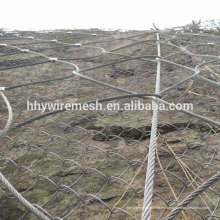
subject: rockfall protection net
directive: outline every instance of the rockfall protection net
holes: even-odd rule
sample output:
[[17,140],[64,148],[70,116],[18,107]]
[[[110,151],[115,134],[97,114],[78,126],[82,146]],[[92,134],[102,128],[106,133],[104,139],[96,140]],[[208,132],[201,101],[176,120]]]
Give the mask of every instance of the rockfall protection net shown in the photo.
[[[179,28],[162,31],[132,31],[128,32],[92,30],[69,31],[33,32],[24,31],[7,33],[2,31],[0,37],[0,83],[1,88],[0,141],[1,171],[0,180],[0,219],[89,219],[203,219],[207,220],[220,218],[220,189],[219,185],[220,143],[219,133],[220,129],[220,59],[219,55],[220,33],[211,31],[202,32],[196,29]],[[101,110],[94,111],[76,110],[72,111],[52,110],[44,112],[27,110],[27,102],[65,102],[90,103],[98,100],[104,107],[109,102],[117,102],[121,104],[140,101],[145,104],[158,105],[162,103],[167,107],[172,103],[193,103],[193,110],[156,110],[152,111],[142,110],[117,110],[113,111]]]

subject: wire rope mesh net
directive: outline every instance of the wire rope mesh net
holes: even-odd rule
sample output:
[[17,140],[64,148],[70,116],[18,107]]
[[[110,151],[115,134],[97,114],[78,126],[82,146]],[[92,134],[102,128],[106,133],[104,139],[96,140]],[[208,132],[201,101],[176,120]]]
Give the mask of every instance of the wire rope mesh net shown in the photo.
[[[110,111],[106,110],[88,111],[81,110],[65,111],[52,109],[45,112],[27,110],[27,100],[31,102],[71,102],[84,103],[98,100],[105,107],[109,101],[122,104],[140,101],[145,104],[151,104],[153,98],[158,103],[193,103],[193,115],[177,110],[159,110],[158,115],[153,185],[153,195],[150,207],[151,219],[164,219],[198,188],[219,171],[219,133],[220,93],[219,86],[220,62],[219,55],[220,37],[219,32],[202,33],[196,29],[192,32],[184,28],[178,31],[173,29],[162,31],[133,31],[129,32],[90,30],[73,31],[31,32],[24,31],[9,33],[2,31],[0,38],[0,70],[1,86],[5,87],[4,93],[9,101],[13,111],[13,121],[10,129],[0,140],[1,172],[17,191],[26,200],[43,215],[42,219],[141,219],[142,212],[147,205],[143,201],[146,188],[145,181],[147,169],[153,111],[121,110]],[[208,186],[172,217],[175,219],[220,219],[219,195],[219,181],[217,177],[212,185]],[[10,192],[5,184],[0,184],[0,219],[37,219],[36,215]],[[8,119],[8,110],[2,98],[0,119],[2,131]],[[155,94],[157,62],[161,61],[159,94]],[[160,43],[161,56],[158,56],[157,46]],[[159,41],[155,36],[159,32]]]

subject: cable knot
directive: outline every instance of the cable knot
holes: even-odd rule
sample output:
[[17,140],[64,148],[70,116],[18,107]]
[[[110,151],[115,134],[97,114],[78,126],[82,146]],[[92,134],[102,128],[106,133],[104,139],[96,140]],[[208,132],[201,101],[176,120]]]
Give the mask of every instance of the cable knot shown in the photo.
[[78,75],[78,71],[75,70],[71,72],[74,73],[72,74]]

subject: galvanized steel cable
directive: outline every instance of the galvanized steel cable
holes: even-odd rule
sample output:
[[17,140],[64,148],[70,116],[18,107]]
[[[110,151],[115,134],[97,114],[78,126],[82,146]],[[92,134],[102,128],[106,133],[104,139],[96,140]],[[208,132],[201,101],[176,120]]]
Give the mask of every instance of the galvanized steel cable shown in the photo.
[[[157,132],[158,116],[158,112],[159,112],[158,108],[154,108],[153,112],[151,132],[149,149],[148,154],[148,161],[147,168],[145,185],[144,194],[143,208],[142,215],[142,220],[150,220],[151,218],[152,201],[153,193],[154,175],[155,157],[157,141]],[[160,78],[161,66],[161,62],[160,58],[157,58],[157,72],[156,79],[155,94],[159,94],[160,90]],[[158,57],[161,57],[160,42],[159,34],[157,32],[157,45]],[[156,106],[157,104],[153,99],[152,104],[152,106]]]

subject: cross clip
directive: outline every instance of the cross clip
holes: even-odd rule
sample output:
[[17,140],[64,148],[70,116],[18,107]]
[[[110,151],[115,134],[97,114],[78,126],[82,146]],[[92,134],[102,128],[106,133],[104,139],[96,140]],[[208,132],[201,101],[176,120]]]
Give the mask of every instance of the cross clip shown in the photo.
[[57,58],[52,57],[48,59],[50,63],[51,62],[55,62],[59,59]]
[[29,52],[29,49],[22,49],[19,51],[24,52]]
[[81,43],[75,43],[74,46],[77,47],[81,47]]

